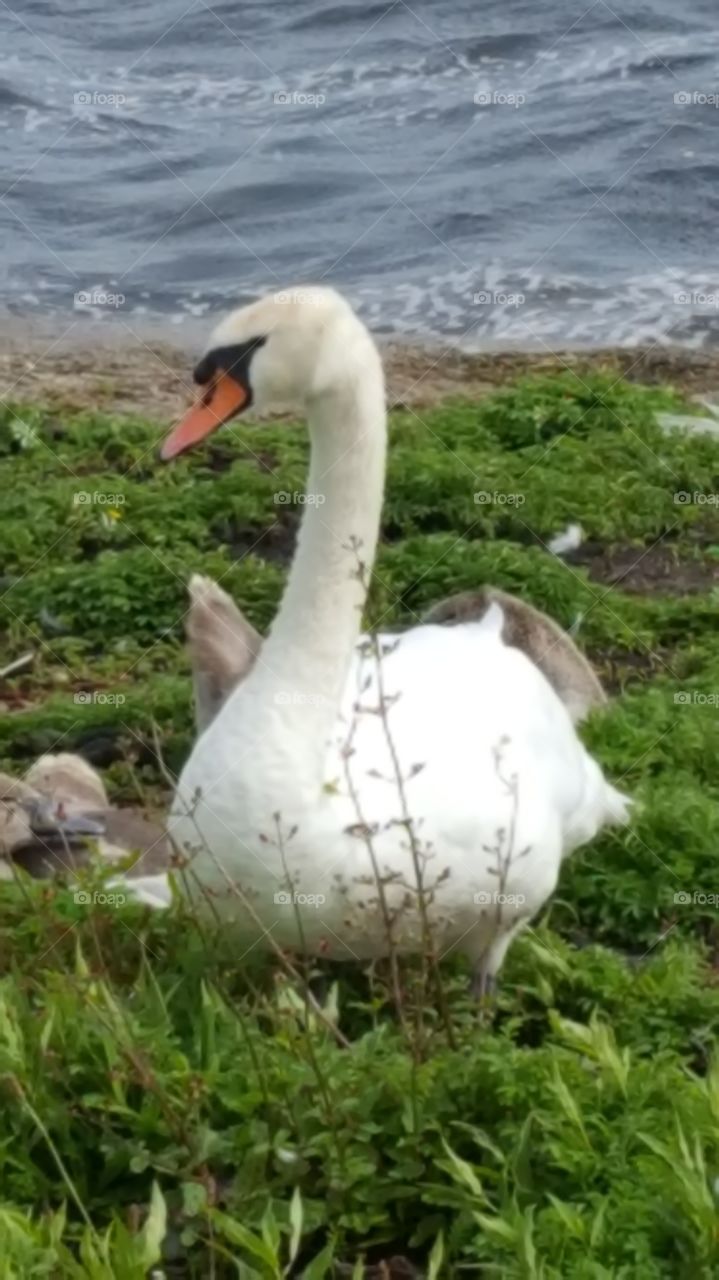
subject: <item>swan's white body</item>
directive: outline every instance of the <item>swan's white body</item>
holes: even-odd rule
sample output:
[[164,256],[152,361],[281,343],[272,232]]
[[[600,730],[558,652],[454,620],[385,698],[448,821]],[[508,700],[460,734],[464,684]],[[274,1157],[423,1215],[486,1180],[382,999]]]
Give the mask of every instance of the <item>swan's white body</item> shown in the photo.
[[502,611],[495,605],[483,620],[449,627],[427,626],[358,643],[359,623],[379,525],[385,458],[385,413],[381,364],[371,338],[347,304],[330,290],[304,291],[302,300],[280,307],[271,298],[231,315],[213,336],[213,350],[270,333],[251,361],[254,396],[265,404],[294,393],[305,405],[313,441],[307,503],[291,574],[277,618],[253,668],[197,742],[180,778],[169,829],[177,845],[192,857],[187,880],[213,895],[213,910],[236,920],[247,947],[272,941],[344,958],[377,956],[389,951],[388,918],[396,949],[409,952],[423,946],[417,867],[421,876],[425,908],[439,955],[456,946],[495,973],[514,933],[537,912],[555,887],[562,858],[607,823],[625,818],[626,801],[610,786],[579,740],[559,696],[528,658],[501,640]]
[[[193,851],[192,874],[212,891],[218,911],[241,921],[249,943],[259,937],[254,912],[282,947],[298,944],[298,908],[306,946],[339,959],[379,955],[387,948],[387,930],[377,886],[378,867],[387,906],[397,916],[392,935],[399,950],[417,950],[423,943],[416,870],[405,818],[410,814],[429,917],[440,953],[457,946],[479,960],[498,935],[535,914],[554,889],[563,856],[624,813],[624,801],[608,784],[574,732],[568,713],[541,673],[522,653],[503,643],[493,616],[485,620],[450,628],[427,626],[379,638],[379,664],[374,645],[357,646],[339,717],[325,757],[323,787],[295,785],[291,743],[293,705],[279,701],[268,718],[267,731],[284,736],[289,751],[247,757],[239,718],[221,713],[203,736],[182,776],[180,808],[199,792],[193,820],[172,819],[173,835]],[[396,760],[405,780],[405,807],[397,791]],[[379,715],[378,671],[381,675],[386,714]],[[241,897],[228,888],[236,880]]]

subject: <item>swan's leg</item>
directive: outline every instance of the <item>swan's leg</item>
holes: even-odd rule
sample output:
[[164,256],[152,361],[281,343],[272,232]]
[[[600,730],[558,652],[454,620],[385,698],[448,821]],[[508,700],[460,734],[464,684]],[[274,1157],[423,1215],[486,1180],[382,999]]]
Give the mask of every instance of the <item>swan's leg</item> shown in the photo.
[[491,1001],[496,994],[498,983],[497,975],[490,969],[490,952],[488,949],[473,966],[470,988],[472,996],[480,1003]]
[[487,1002],[493,999],[496,995],[498,984],[498,976],[511,942],[528,922],[524,919],[520,919],[496,934],[484,951],[474,959],[471,983],[471,993],[478,1001]]

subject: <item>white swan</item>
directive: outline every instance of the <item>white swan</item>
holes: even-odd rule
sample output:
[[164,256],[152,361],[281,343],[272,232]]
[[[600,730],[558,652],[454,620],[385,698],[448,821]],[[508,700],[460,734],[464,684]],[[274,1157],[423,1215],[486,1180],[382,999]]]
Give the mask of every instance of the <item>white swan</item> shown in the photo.
[[[576,735],[566,708],[536,665],[502,639],[503,612],[495,604],[480,622],[419,626],[400,635],[361,638],[360,621],[379,528],[385,463],[386,419],[381,361],[369,333],[344,299],[330,289],[310,288],[266,298],[232,313],[217,327],[194,377],[204,387],[200,401],[171,432],[162,449],[166,460],[195,444],[251,403],[267,411],[292,404],[307,412],[312,448],[304,514],[295,556],[279,612],[248,676],[238,685],[197,742],[180,778],[168,830],[191,859],[188,877],[212,898],[212,911],[234,921],[246,945],[275,943],[349,959],[424,948],[423,915],[431,928],[436,955],[458,947],[472,960],[484,986],[497,973],[511,939],[552,894],[562,858],[608,823],[625,820],[628,802],[607,781]],[[147,890],[157,902],[156,877],[148,877]],[[425,911],[419,910],[418,869]]]

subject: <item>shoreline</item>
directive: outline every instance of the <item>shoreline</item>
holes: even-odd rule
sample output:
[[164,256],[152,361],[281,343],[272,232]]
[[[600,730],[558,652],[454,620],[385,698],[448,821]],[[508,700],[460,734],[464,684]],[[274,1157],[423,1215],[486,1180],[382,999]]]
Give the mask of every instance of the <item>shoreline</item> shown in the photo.
[[[206,328],[198,324],[170,341],[165,330],[135,333],[125,325],[120,335],[114,327],[102,333],[81,331],[79,323],[70,326],[59,336],[49,328],[21,320],[10,326],[0,325],[0,402],[36,402],[56,411],[79,411],[85,409],[141,415],[153,419],[174,419],[183,411],[194,392],[191,373],[194,361],[206,338]],[[719,349],[653,345],[633,348],[619,347],[551,351],[494,349],[473,354],[436,340],[419,343],[380,339],[387,377],[389,407],[425,408],[451,397],[480,398],[524,375],[558,373],[569,368],[579,374],[603,371],[631,381],[651,384],[668,383],[691,397],[719,389]]]

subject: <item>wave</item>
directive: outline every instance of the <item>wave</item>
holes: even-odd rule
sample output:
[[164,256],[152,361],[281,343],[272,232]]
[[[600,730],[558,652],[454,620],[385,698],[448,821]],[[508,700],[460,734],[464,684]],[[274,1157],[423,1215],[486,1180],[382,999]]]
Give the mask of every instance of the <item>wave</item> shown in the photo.
[[360,3],[322,6],[307,14],[291,18],[287,25],[291,31],[321,31],[325,33],[329,28],[346,27],[352,24],[362,24],[366,29],[389,14],[393,7],[391,0],[387,3],[381,0],[375,3]]
[[6,107],[13,108],[30,108],[40,110],[46,105],[40,100],[31,97],[25,93],[18,90],[9,83],[4,81],[0,81],[0,108]]
[[[627,347],[680,344],[695,348],[719,345],[719,287],[696,274],[686,277],[678,269],[630,277],[620,286],[602,286],[583,276],[511,271],[496,261],[475,272],[457,270],[405,281],[379,276],[375,282],[346,280],[341,285],[376,333],[412,341],[446,339],[462,350]],[[251,300],[259,289],[250,277],[243,278],[238,265],[237,282],[213,286],[167,287],[162,279],[134,282],[132,277],[112,279],[88,277],[80,282],[88,290],[123,294],[122,310],[84,307],[75,310],[76,323],[126,326],[140,320],[176,326],[206,325],[229,307]],[[37,280],[35,290],[18,289],[9,308],[19,313],[32,311],[48,319],[60,305],[60,281],[58,276]],[[229,256],[214,249],[209,252],[204,266],[226,265]],[[63,311],[78,283],[62,283]]]

